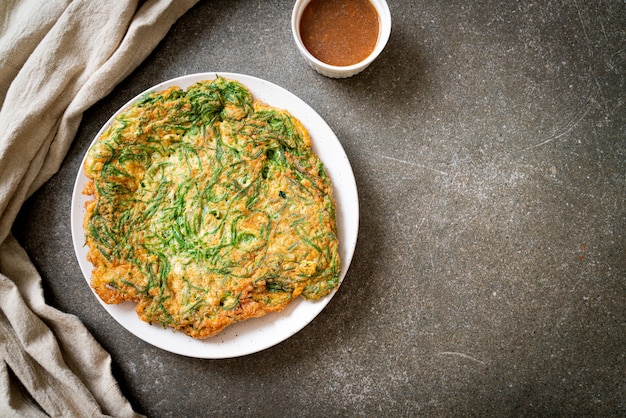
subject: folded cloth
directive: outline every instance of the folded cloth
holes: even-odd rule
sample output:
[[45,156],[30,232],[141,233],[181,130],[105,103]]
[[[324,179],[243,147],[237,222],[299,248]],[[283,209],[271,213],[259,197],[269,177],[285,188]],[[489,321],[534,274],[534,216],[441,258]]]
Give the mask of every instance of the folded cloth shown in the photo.
[[104,97],[150,53],[178,18],[199,0],[118,0],[114,1],[68,0],[1,0],[0,5],[0,188],[0,416],[113,416],[120,417],[137,415],[121,391],[111,372],[111,358],[76,317],[59,311],[45,303],[40,277],[25,252],[11,235],[10,229],[24,201],[57,171],[74,137],[84,111]]

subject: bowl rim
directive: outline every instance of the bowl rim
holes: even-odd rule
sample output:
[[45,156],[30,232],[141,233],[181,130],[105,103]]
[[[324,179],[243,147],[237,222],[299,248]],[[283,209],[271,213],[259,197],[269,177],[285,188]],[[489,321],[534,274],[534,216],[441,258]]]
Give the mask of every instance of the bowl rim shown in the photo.
[[391,32],[391,14],[386,0],[368,0],[375,8],[379,16],[380,32],[374,50],[364,59],[357,63],[346,66],[331,65],[320,60],[307,50],[301,38],[300,31],[300,22],[304,9],[312,0],[296,0],[292,10],[291,23],[292,34],[299,50],[305,57],[305,58],[319,67],[331,72],[340,73],[348,73],[366,67],[374,61],[380,54],[385,47],[389,39]]

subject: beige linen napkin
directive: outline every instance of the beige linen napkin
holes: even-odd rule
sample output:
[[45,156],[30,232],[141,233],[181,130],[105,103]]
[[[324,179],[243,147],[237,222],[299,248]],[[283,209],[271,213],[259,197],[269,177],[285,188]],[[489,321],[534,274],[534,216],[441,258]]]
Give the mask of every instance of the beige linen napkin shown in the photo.
[[1,0],[0,5],[0,377],[0,416],[65,416],[88,417],[107,415],[119,417],[136,415],[110,372],[111,358],[93,338],[77,318],[46,305],[39,275],[24,251],[10,233],[10,229],[24,201],[57,171],[74,137],[84,111],[105,96],[145,58],[165,35],[173,23],[198,0]]

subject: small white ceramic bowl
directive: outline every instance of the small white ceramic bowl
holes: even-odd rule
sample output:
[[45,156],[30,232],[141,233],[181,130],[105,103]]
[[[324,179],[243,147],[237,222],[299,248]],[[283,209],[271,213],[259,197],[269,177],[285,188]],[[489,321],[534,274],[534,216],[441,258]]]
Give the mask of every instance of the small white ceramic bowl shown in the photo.
[[357,74],[365,69],[375,60],[385,47],[391,34],[391,16],[389,8],[385,0],[370,0],[379,15],[380,25],[379,37],[374,49],[370,55],[362,61],[356,64],[347,66],[337,66],[326,64],[315,57],[308,51],[304,45],[300,35],[300,22],[304,9],[311,0],[296,0],[292,13],[291,24],[292,31],[296,45],[299,51],[312,68],[322,75],[333,78],[346,78]]

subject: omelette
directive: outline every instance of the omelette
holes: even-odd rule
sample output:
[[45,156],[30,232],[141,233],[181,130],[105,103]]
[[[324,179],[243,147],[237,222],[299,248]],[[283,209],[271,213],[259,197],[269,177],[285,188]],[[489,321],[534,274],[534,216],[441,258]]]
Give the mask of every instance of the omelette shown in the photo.
[[89,261],[93,266],[90,285],[106,304],[133,302],[140,320],[172,328],[192,337],[201,339],[213,336],[231,324],[281,310],[299,296],[314,300],[326,296],[338,287],[340,270],[335,208],[331,182],[322,163],[311,148],[311,138],[302,123],[285,110],[275,108],[253,98],[248,88],[240,82],[219,77],[214,80],[201,81],[184,90],[178,87],[147,93],[121,113],[95,142],[87,153],[84,168],[88,181],[82,193],[90,196],[83,223]]

